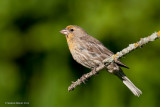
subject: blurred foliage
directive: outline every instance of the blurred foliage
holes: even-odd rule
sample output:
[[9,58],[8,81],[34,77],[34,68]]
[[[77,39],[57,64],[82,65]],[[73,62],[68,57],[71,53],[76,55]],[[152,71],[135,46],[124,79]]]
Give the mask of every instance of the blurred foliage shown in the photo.
[[[72,92],[68,93],[67,89],[69,85],[83,74],[90,71],[90,70],[83,67],[75,62],[72,58],[68,49],[64,35],[59,33],[60,30],[71,24],[80,26],[86,30],[91,35],[92,35],[104,43],[104,45],[114,52],[119,51],[130,44],[137,41],[141,38],[149,35],[156,31],[160,30],[160,1],[158,0],[91,0],[30,0],[0,0],[0,88],[0,107],[4,107],[8,105],[4,102],[29,102],[30,104],[24,106],[33,107],[73,107],[71,106],[80,107],[104,107],[108,106],[115,107],[158,107],[160,104],[159,99],[160,101],[160,79],[159,64],[160,58],[159,53],[160,45],[159,47],[160,41],[157,40],[131,53],[121,60],[123,62],[131,68],[128,70],[124,69],[124,71],[137,87],[139,87],[144,93],[138,98],[133,95],[122,83],[122,82],[115,77],[104,71],[88,80],[86,85],[79,86]],[[25,105],[12,105],[14,107]]]

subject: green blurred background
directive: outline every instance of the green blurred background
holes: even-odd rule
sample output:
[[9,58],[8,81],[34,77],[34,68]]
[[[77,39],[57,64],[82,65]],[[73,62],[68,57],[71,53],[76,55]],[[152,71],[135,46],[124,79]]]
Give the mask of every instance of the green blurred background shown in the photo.
[[139,98],[134,96],[123,84],[119,79],[105,71],[101,71],[100,74],[93,77],[87,81],[87,84],[76,87],[75,91],[69,92],[67,90],[68,86],[82,75],[90,71],[91,70],[85,68],[78,64],[73,60],[68,48],[65,38],[65,36],[59,33],[60,30],[71,24],[80,26],[86,30],[91,35],[92,35],[98,39],[106,46],[115,53],[128,46],[128,44],[136,42],[141,38],[149,35],[160,29],[160,0],[82,0],[7,0],[0,0],[0,107],[4,107],[9,106],[4,102],[29,102],[29,104],[24,105],[9,105],[14,107],[22,106],[33,107],[113,107],[158,107],[160,104],[160,65],[159,67],[160,59],[160,40],[157,40],[148,44],[142,48],[141,47],[120,60],[131,68],[129,69],[123,69],[127,76],[132,80],[135,85],[141,89],[143,93]]

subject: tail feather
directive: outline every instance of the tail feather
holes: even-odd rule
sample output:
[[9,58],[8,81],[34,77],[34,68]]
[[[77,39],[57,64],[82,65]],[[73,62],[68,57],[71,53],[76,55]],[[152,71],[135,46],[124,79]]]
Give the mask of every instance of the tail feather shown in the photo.
[[134,95],[139,97],[142,93],[141,90],[136,87],[126,76],[123,72],[123,71],[120,70],[120,71],[115,74],[123,81],[123,82],[130,90]]
[[122,78],[124,78],[123,82],[131,91],[134,95],[139,97],[142,93],[141,90],[136,87],[126,76],[124,77]]

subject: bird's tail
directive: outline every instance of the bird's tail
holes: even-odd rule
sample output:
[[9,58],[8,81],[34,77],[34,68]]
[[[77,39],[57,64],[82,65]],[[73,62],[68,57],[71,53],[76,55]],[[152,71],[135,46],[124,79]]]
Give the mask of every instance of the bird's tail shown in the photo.
[[127,77],[123,72],[122,70],[119,71],[114,74],[117,75],[123,82],[130,90],[134,95],[139,97],[142,93],[141,90],[136,87]]

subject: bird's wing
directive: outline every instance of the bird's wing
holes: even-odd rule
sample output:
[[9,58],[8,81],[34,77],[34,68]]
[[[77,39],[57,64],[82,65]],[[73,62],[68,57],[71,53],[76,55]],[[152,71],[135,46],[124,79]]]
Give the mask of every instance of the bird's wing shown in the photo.
[[128,69],[130,68],[124,64],[118,60],[117,59],[116,64],[122,67],[124,67]]
[[100,41],[96,39],[91,36],[87,35],[88,36],[84,36],[80,38],[81,42],[82,44],[83,42],[83,47],[85,47],[86,48],[88,52],[93,53],[94,53],[98,54],[104,58],[106,58],[114,54],[113,52],[112,52],[103,45]]
[[[115,54],[108,49],[98,40],[91,36],[87,35],[88,36],[84,36],[79,39],[83,42],[80,43],[83,43],[84,48],[86,48],[90,55],[92,55],[96,56],[96,55],[100,57],[102,58],[100,59],[104,59],[110,56],[114,55]],[[130,68],[128,67],[124,64],[118,60],[115,62],[120,66],[127,68]]]

